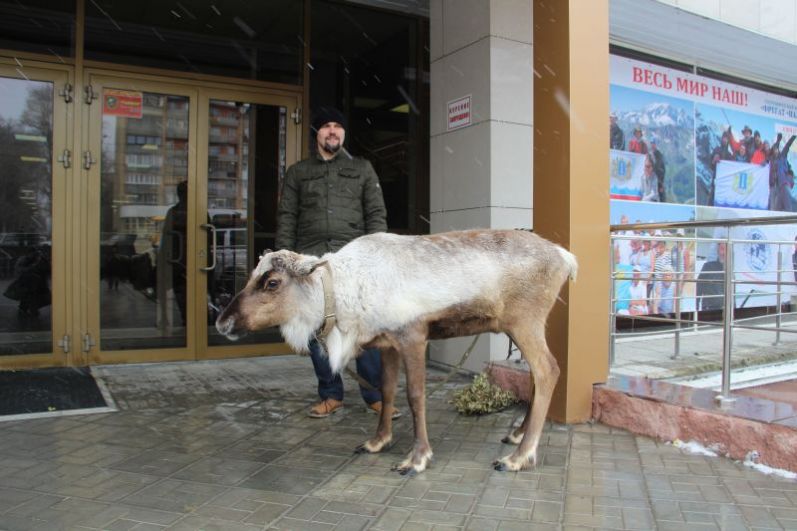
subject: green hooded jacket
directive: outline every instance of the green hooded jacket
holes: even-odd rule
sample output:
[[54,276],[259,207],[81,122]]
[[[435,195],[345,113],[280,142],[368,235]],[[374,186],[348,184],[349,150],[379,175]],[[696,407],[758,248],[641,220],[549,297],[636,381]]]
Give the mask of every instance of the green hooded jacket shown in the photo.
[[344,153],[326,162],[319,154],[292,165],[286,173],[278,210],[276,242],[277,249],[286,249],[305,254],[320,256],[327,252],[334,252],[360,235],[387,231],[386,212],[382,192],[377,175],[369,161],[359,158],[350,158]]

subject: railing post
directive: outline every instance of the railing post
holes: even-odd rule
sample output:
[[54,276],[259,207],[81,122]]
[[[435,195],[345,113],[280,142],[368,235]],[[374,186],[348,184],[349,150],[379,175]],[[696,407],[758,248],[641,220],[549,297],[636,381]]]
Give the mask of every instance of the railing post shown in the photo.
[[680,353],[681,313],[680,308],[682,285],[684,272],[681,269],[681,257],[682,251],[678,246],[679,241],[675,243],[676,255],[675,273],[674,306],[675,321],[674,344],[674,352],[672,358],[673,359],[679,358]]
[[733,271],[734,271],[733,261],[734,251],[731,236],[731,229],[728,225],[727,230],[724,275],[724,297],[723,320],[723,348],[722,371],[722,387],[721,394],[716,397],[721,406],[728,405],[735,400],[730,396],[731,362],[732,335],[734,315],[735,297],[735,291]]
[[776,337],[773,345],[778,345],[780,341],[782,318],[782,288],[781,284],[782,280],[782,248],[781,244],[777,244],[778,249],[777,256],[777,303],[776,326]]
[[615,296],[616,292],[615,287],[614,239],[610,234],[610,252],[609,254],[610,268],[609,314],[609,369],[613,367],[615,360],[615,355],[616,313]]

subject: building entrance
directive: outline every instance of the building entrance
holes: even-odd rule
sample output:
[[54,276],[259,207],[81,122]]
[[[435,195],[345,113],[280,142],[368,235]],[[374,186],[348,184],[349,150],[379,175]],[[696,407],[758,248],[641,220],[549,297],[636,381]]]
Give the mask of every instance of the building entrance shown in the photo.
[[0,82],[6,95],[0,107],[0,161],[0,368],[12,367],[202,359],[289,352],[275,329],[233,343],[215,332],[214,319],[244,284],[259,255],[273,245],[279,189],[286,167],[299,159],[301,127],[294,118],[301,103],[301,88],[234,87],[226,83],[142,75],[134,77],[106,71],[86,72],[84,94],[69,94],[71,70],[27,69],[23,77],[10,66],[0,66]]
[[89,323],[97,331],[96,348],[90,360],[100,363],[207,358],[286,351],[276,330],[250,336],[244,343],[232,343],[215,332],[214,318],[243,286],[258,257],[273,241],[278,190],[286,167],[298,157],[299,127],[290,117],[299,105],[300,94],[265,94],[261,91],[236,90],[93,75],[90,84],[97,100],[90,110],[90,141],[92,158],[87,159],[96,223],[89,248],[93,253],[90,284]]

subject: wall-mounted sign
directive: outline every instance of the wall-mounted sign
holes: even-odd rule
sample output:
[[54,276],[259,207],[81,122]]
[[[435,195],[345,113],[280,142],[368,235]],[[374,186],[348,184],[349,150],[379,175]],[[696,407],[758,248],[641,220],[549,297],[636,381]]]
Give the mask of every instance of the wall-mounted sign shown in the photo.
[[103,93],[103,115],[121,116],[131,118],[141,118],[143,111],[143,92],[112,89],[106,89]]
[[448,108],[447,129],[451,130],[469,125],[471,124],[471,118],[472,114],[471,109],[471,94],[451,101],[447,103]]

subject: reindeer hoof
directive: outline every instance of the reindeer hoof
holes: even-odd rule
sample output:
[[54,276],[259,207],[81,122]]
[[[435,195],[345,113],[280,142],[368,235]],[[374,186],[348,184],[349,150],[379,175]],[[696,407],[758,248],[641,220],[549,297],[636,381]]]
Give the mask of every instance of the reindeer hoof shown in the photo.
[[510,433],[500,440],[502,443],[507,444],[518,445],[521,441],[523,437],[523,434],[517,435]]
[[406,466],[401,464],[396,464],[391,467],[391,470],[397,472],[402,476],[413,477],[418,474],[418,469],[417,471],[413,465]]
[[510,455],[493,461],[493,468],[497,471],[505,472],[506,471],[519,471],[528,468],[533,467],[536,461],[535,456],[530,456],[524,460],[512,459]]
[[394,443],[391,436],[383,439],[376,439],[376,442],[372,439],[365,442],[353,449],[355,454],[362,454],[366,453],[371,454],[387,451]]

